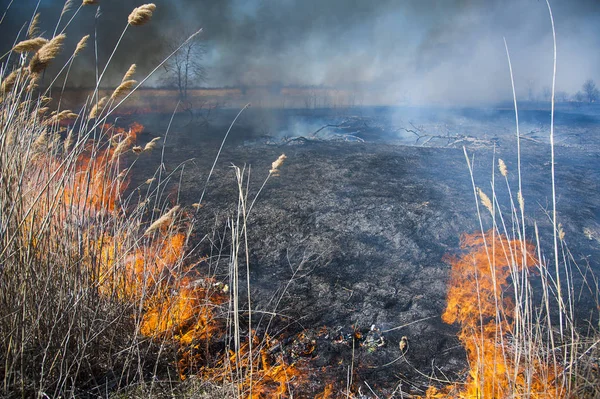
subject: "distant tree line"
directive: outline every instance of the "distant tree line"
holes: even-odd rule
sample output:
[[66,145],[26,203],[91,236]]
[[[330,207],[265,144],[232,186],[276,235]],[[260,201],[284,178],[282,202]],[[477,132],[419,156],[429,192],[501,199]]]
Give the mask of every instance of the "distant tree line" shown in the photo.
[[[600,100],[600,91],[593,79],[588,79],[583,84],[580,90],[575,93],[576,94],[570,95],[565,91],[557,91],[555,94],[555,102],[571,102],[580,104],[585,103],[594,103]],[[537,98],[531,82],[528,89],[528,101],[550,101],[552,93],[550,87],[544,87]]]

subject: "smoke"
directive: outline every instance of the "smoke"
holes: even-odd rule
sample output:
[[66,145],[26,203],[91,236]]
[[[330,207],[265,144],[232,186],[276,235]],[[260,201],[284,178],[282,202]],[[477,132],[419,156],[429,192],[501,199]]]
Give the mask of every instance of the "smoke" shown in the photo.
[[[212,86],[301,85],[322,85],[341,88],[361,88],[366,98],[376,98],[380,103],[395,104],[408,101],[412,103],[469,104],[503,101],[511,97],[508,69],[503,39],[507,41],[511,55],[518,91],[522,98],[551,86],[552,68],[552,37],[549,16],[545,0],[405,0],[380,0],[376,2],[362,0],[152,0],[158,5],[155,17],[149,25],[130,29],[110,69],[109,83],[117,81],[131,63],[136,62],[141,72],[148,71],[167,54],[169,38],[204,28],[201,38],[207,50],[203,60],[208,72],[208,80],[200,84]],[[557,0],[552,2],[558,38],[558,89],[573,93],[579,90],[585,78],[600,79],[600,23],[600,3],[595,0]],[[105,62],[126,22],[129,12],[143,1],[100,1],[102,13],[98,26],[100,61]],[[6,33],[9,27],[13,29],[31,14],[36,2],[32,0],[22,0],[13,5],[0,29],[5,38],[15,37]],[[93,33],[95,7],[84,7],[76,23],[67,32],[74,36]],[[43,0],[41,10],[48,26],[55,22],[64,3],[56,0]],[[88,76],[73,75],[72,84],[85,86]],[[87,69],[93,68],[92,51],[88,53]],[[159,86],[162,81],[156,76],[151,83]]]

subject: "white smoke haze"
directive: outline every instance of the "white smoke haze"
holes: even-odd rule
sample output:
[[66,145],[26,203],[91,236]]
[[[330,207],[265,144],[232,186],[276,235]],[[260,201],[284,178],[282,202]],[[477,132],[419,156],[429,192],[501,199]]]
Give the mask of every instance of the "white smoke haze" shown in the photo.
[[[395,105],[401,103],[455,105],[491,104],[511,99],[510,82],[503,38],[507,41],[512,58],[518,95],[525,100],[531,91],[537,95],[552,84],[552,41],[550,20],[545,0],[406,0],[354,1],[340,0],[154,0],[158,7],[152,24],[129,31],[111,69],[115,75],[109,79],[118,82],[120,73],[133,61],[137,62],[141,72],[149,70],[166,52],[163,40],[184,28],[190,31],[203,27],[202,39],[207,49],[203,62],[208,70],[208,80],[196,84],[204,86],[322,86],[353,90],[360,87],[365,102]],[[600,2],[593,0],[553,0],[551,4],[554,12],[558,45],[558,61],[557,90],[574,94],[586,79],[600,80]],[[142,2],[126,0],[118,2],[101,1],[102,19],[99,28],[101,59],[106,59],[131,9]],[[18,26],[33,12],[35,0],[22,0],[9,11],[2,32],[2,48],[9,46],[14,36],[7,31]],[[55,22],[63,3],[55,0],[42,0],[41,9],[48,25]],[[94,7],[83,11],[85,21],[70,29],[73,37],[92,32]],[[84,85],[85,76],[74,76],[72,85]],[[161,79],[155,78],[152,84],[161,85]]]

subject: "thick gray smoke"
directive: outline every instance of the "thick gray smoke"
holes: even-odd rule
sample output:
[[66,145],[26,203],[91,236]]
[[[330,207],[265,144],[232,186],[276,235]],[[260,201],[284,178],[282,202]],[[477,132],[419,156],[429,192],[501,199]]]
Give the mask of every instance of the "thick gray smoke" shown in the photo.
[[[201,84],[212,86],[298,85],[321,85],[362,90],[366,93],[375,93],[384,103],[395,104],[408,101],[415,103],[468,104],[495,102],[511,98],[510,83],[503,37],[507,41],[512,58],[518,92],[522,96],[541,92],[552,83],[552,39],[549,15],[545,1],[529,0],[309,0],[153,0],[157,6],[156,18],[148,25],[129,30],[111,68],[115,81],[132,62],[137,62],[142,71],[148,71],[166,54],[168,38],[203,27],[202,39],[207,49],[204,59],[209,79]],[[596,0],[553,0],[553,5],[558,41],[558,89],[573,93],[580,89],[584,79],[600,79],[600,3]],[[98,26],[100,58],[105,62],[125,23],[130,9],[144,2],[139,0],[100,1],[102,13]],[[8,34],[8,27],[15,28],[31,13],[35,5],[34,0],[19,0],[9,12],[1,29],[3,37],[15,37]],[[86,7],[68,32],[75,36],[93,32],[95,7]],[[55,0],[42,0],[41,9],[48,27],[55,23],[63,3]],[[72,83],[85,85],[86,76],[76,75]],[[158,77],[152,83],[159,86],[162,80]],[[94,62],[87,62],[90,70]],[[91,51],[86,55],[93,60]]]

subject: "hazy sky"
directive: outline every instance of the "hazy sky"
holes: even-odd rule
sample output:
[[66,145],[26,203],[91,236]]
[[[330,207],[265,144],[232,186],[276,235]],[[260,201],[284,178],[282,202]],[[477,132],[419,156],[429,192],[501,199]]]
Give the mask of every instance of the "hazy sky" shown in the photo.
[[[157,8],[154,20],[148,25],[129,29],[110,69],[109,83],[116,81],[132,62],[136,62],[142,71],[149,71],[166,53],[165,43],[171,37],[203,28],[202,39],[208,49],[204,59],[209,78],[204,85],[322,85],[359,88],[379,91],[391,103],[408,98],[417,103],[467,104],[498,101],[510,98],[510,82],[503,38],[507,39],[519,94],[524,97],[530,89],[538,93],[552,82],[552,39],[549,15],[545,1],[531,0],[204,0],[155,0]],[[572,93],[579,90],[585,79],[592,78],[600,82],[600,0],[552,0],[558,44],[558,89]],[[100,0],[101,14],[98,27],[100,59],[105,62],[127,20],[129,12],[144,1],[122,0]],[[3,49],[9,47],[22,23],[31,16],[36,4],[34,0],[15,0],[0,28]],[[96,7],[85,6],[66,33],[75,42],[84,34],[93,33]],[[40,6],[45,36],[51,36],[64,2],[55,0],[42,0]],[[78,64],[73,84],[81,84],[93,80],[93,52],[89,48]],[[4,10],[9,0],[0,0]],[[161,83],[157,76],[153,84]]]

